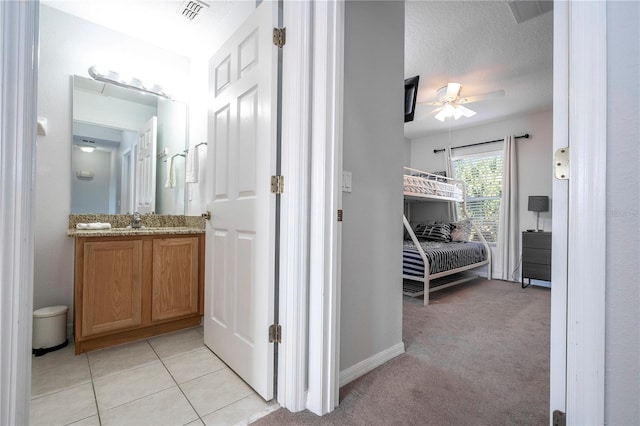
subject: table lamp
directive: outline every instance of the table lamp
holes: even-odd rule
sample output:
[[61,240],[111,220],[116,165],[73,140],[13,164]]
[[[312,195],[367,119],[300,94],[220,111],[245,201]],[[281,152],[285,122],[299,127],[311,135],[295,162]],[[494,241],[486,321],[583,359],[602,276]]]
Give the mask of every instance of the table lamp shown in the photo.
[[539,224],[539,213],[548,211],[549,207],[549,196],[528,196],[528,210],[533,211],[537,213],[536,226],[536,232],[540,232],[538,224]]

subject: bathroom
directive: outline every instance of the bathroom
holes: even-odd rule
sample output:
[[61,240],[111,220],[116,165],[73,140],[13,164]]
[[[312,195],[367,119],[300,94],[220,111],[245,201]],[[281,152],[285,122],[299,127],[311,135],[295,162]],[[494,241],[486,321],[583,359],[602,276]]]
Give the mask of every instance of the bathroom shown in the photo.
[[[168,155],[158,160],[157,201],[155,212],[159,214],[197,216],[203,214],[206,182],[205,168],[207,147],[201,144],[207,140],[207,88],[208,59],[222,41],[226,31],[254,9],[254,2],[213,2],[203,20],[176,24],[170,31],[162,30],[168,41],[162,41],[159,34],[154,44],[126,34],[145,33],[142,37],[153,35],[154,28],[145,30],[137,17],[144,12],[143,6],[127,4],[127,11],[131,16],[122,16],[120,33],[64,12],[64,7],[73,7],[76,2],[43,1],[40,10],[40,43],[38,93],[38,117],[46,119],[46,134],[38,136],[36,175],[35,220],[34,310],[47,306],[62,305],[68,307],[67,334],[72,342],[74,314],[74,239],[67,236],[70,213],[81,213],[73,210],[72,182],[78,179],[77,173],[81,168],[72,164],[74,131],[72,123],[78,112],[74,103],[73,87],[79,76],[89,79],[88,69],[95,65],[103,65],[138,78],[149,77],[169,91],[172,98],[182,103],[188,116],[182,126],[186,138],[167,138],[158,149]],[[185,183],[185,157],[174,157],[175,187],[166,188],[167,164],[163,161],[188,149],[197,149],[199,154],[197,183]],[[106,2],[94,2],[94,19],[107,14]],[[177,8],[184,2],[161,2],[153,7],[176,7],[176,19],[180,18]],[[192,332],[190,338],[202,339]]]
[[[40,25],[40,66],[38,84],[38,116],[47,120],[47,134],[38,136],[35,236],[34,309],[50,305],[73,306],[73,239],[67,237],[68,217],[71,212],[71,182],[76,176],[71,164],[73,97],[73,75],[89,78],[88,67],[103,64],[113,69],[137,77],[148,75],[172,92],[172,97],[187,103],[187,140],[182,150],[207,140],[206,113],[207,60],[216,45],[212,42],[202,43],[202,52],[189,52],[190,56],[184,56],[73,16],[51,6],[62,7],[66,2],[45,2],[41,4]],[[178,211],[179,203],[175,201],[173,210],[157,213],[199,215],[203,212],[205,180],[203,176],[204,167],[200,167],[201,174],[199,182],[184,188],[184,157],[175,161],[177,176],[183,187],[171,188],[175,192],[185,194],[183,211]],[[200,164],[206,162],[206,147],[198,147]],[[169,147],[174,155],[182,147]],[[163,168],[167,164],[158,160],[158,166]],[[69,327],[74,314],[69,311]],[[157,186],[162,189],[165,182],[160,182]]]

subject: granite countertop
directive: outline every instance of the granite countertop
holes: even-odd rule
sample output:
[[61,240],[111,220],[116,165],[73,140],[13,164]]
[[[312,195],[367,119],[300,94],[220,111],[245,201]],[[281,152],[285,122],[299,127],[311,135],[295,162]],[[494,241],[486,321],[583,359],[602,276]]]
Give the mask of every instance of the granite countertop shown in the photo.
[[[199,216],[167,215],[141,215],[143,227],[139,228],[130,228],[126,227],[131,223],[131,215],[102,215],[94,214],[86,215],[70,215],[67,233],[68,237],[102,237],[125,236],[152,235],[172,235],[203,234],[206,232],[205,227],[205,219]],[[76,224],[81,223],[95,223],[93,222],[111,223],[111,229],[76,229]]]
[[170,235],[193,234],[205,234],[205,229],[194,228],[190,227],[147,227],[143,228],[117,228],[93,230],[88,230],[68,229],[68,236],[73,237],[102,237],[125,236],[156,235]]

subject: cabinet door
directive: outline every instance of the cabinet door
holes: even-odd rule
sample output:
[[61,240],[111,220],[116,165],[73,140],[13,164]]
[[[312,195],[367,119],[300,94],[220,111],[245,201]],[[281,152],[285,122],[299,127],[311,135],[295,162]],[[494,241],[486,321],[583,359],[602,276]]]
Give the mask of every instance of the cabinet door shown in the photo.
[[198,237],[181,237],[179,238],[158,238],[153,240],[153,270],[151,311],[152,315],[152,321],[158,321],[198,313],[198,285],[199,281],[198,268]]
[[142,283],[142,241],[138,240],[120,241],[88,242],[84,243],[84,255],[82,281],[82,337],[89,336],[141,325],[142,309],[141,305]]

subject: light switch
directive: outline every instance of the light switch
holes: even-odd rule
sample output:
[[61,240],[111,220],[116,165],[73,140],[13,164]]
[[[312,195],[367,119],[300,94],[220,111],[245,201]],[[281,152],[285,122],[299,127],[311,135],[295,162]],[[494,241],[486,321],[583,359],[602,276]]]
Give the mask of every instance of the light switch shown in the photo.
[[47,135],[47,118],[41,117],[37,117],[37,134],[41,136],[43,136]]
[[352,191],[352,173],[348,171],[343,171],[342,176],[342,191],[344,192],[351,193]]

